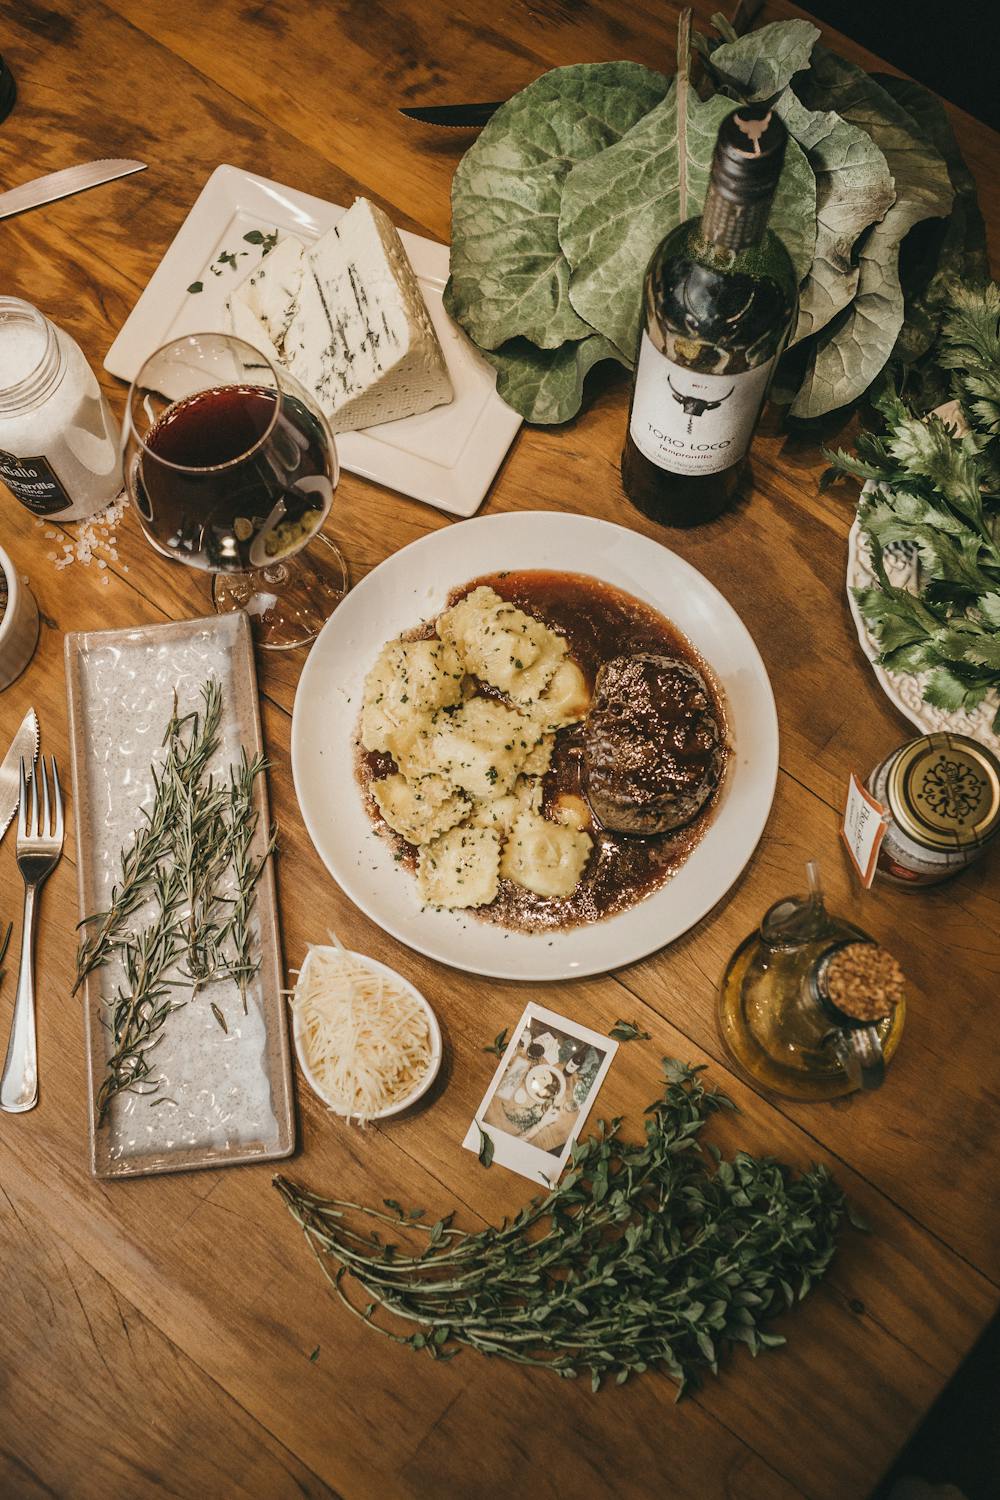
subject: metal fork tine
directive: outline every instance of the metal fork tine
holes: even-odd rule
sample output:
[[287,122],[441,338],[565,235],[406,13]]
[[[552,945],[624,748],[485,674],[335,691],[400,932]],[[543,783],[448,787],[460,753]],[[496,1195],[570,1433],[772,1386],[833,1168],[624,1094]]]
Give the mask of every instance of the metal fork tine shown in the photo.
[[17,836],[19,841],[26,837],[26,807],[27,787],[24,757],[20,757],[19,773],[18,831]]
[[40,838],[50,838],[50,800],[48,779],[43,755],[40,762],[43,798],[42,805],[42,819],[35,831]]
[[38,838],[38,820],[37,769],[31,780],[31,801],[30,824],[27,836],[32,839]]
[[50,756],[53,781],[53,795],[55,811],[55,819],[54,838],[61,844],[64,837],[64,822],[63,799],[56,761],[54,756]]

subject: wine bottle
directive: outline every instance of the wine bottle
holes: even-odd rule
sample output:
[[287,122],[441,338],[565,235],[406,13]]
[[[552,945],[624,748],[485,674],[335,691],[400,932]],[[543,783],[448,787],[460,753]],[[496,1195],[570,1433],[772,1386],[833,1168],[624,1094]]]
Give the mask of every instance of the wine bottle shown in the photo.
[[780,117],[763,105],[745,105],[734,111],[720,124],[702,216],[686,220],[667,235],[653,253],[645,276],[641,328],[622,466],[623,483],[630,500],[649,518],[667,525],[690,526],[715,518],[737,497],[747,469],[746,457],[774,369],[796,310],[797,278],[786,248],[767,224],[784,157],[787,134]]

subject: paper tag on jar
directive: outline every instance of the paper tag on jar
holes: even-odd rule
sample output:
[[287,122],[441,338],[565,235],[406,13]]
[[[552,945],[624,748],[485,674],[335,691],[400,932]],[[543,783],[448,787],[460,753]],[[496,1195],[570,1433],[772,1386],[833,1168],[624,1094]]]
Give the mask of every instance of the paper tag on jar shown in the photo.
[[850,777],[841,833],[852,861],[865,888],[870,888],[874,878],[879,849],[887,829],[887,813],[885,808],[852,772]]

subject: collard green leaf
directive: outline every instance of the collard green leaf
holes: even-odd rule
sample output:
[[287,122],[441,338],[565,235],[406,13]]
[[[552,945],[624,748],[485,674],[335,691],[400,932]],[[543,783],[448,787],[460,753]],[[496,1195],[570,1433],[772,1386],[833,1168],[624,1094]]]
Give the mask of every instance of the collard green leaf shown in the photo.
[[497,350],[483,350],[484,355],[497,369],[497,389],[502,399],[530,422],[543,425],[565,422],[578,412],[582,400],[585,377],[596,363],[611,357],[626,365],[625,358],[618,349],[601,335],[593,334],[585,339],[567,342],[557,349],[539,349],[524,338],[512,340]]
[[786,88],[795,74],[809,66],[810,55],[820,35],[820,30],[806,19],[792,19],[773,23],[730,42],[726,42],[713,50],[710,57],[710,68],[726,83],[734,86],[745,99],[754,102],[768,100]]
[[577,313],[630,359],[636,346],[642,278],[651,252],[669,229],[701,210],[718,126],[734,105],[719,95],[702,102],[683,78],[677,77],[665,99],[626,134],[618,144],[573,168],[564,185],[559,227],[560,242],[573,271],[568,295]]
[[[573,169],[564,188],[559,237],[573,269],[569,297],[580,315],[630,358],[638,337],[642,277],[651,253],[664,234],[683,221],[700,213],[708,183],[710,164],[719,125],[732,108],[732,101],[717,95],[703,102],[679,78],[667,98],[614,147]],[[800,275],[811,262],[814,234],[815,185],[804,154],[791,144],[772,214],[772,224],[783,239]]]
[[453,183],[451,275],[444,298],[448,311],[483,349],[495,349],[519,335],[552,350],[567,340],[583,340],[593,331],[574,309],[568,297],[569,269],[559,244],[558,225],[562,187],[571,167],[616,143],[668,90],[666,77],[634,63],[616,62],[555,69],[543,75],[499,109],[459,164]]
[[852,300],[858,287],[859,271],[851,252],[861,233],[882,218],[894,199],[892,180],[884,154],[865,130],[830,111],[808,110],[790,89],[784,90],[774,105],[793,139],[804,150],[815,177],[816,207],[816,240],[812,263],[800,292],[798,320],[791,340],[792,344],[819,331]]
[[953,289],[964,281],[985,281],[989,275],[985,227],[979,207],[975,181],[963,159],[946,111],[938,99],[920,84],[890,75],[874,74],[875,81],[907,112],[917,130],[944,158],[956,198],[948,219],[923,226],[920,245],[912,245],[915,236],[904,246],[901,277],[906,295],[905,320],[893,351],[893,358],[907,364],[928,351],[937,335],[943,310]]
[[810,72],[798,76],[796,91],[807,107],[819,111],[830,110],[869,133],[884,155],[894,180],[896,199],[881,221],[869,231],[860,249],[858,290],[852,302],[818,335],[815,351],[790,411],[797,417],[812,417],[840,407],[860,396],[884,368],[903,323],[904,305],[898,265],[900,243],[912,227],[926,218],[947,215],[954,197],[945,163],[936,150],[914,134],[912,122],[904,110],[862,70],[820,47],[815,47]]

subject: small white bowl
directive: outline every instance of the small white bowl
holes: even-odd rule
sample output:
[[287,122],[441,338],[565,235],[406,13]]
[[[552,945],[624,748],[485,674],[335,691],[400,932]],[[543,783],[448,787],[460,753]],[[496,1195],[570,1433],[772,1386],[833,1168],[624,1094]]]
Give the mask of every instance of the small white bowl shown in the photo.
[[[414,1105],[431,1087],[440,1069],[443,1053],[442,1037],[437,1017],[427,1000],[413,985],[394,970],[364,955],[349,953],[372,971],[401,984],[421,1006],[426,1014],[430,1036],[430,1057],[425,1074],[409,1093],[398,1101],[371,1115],[370,1120],[381,1120],[397,1115]],[[345,1118],[354,1118],[331,1098],[318,1081],[307,1060],[297,1006],[291,1004],[294,1043],[299,1065],[306,1080],[314,1092],[331,1110]],[[311,945],[300,970],[298,983],[302,982],[314,953],[333,953],[337,950],[325,945]]]
[[26,667],[34,652],[39,632],[39,618],[36,603],[28,587],[20,580],[10,557],[0,547],[0,566],[6,583],[7,595],[6,608],[0,621],[0,691],[9,686]]

